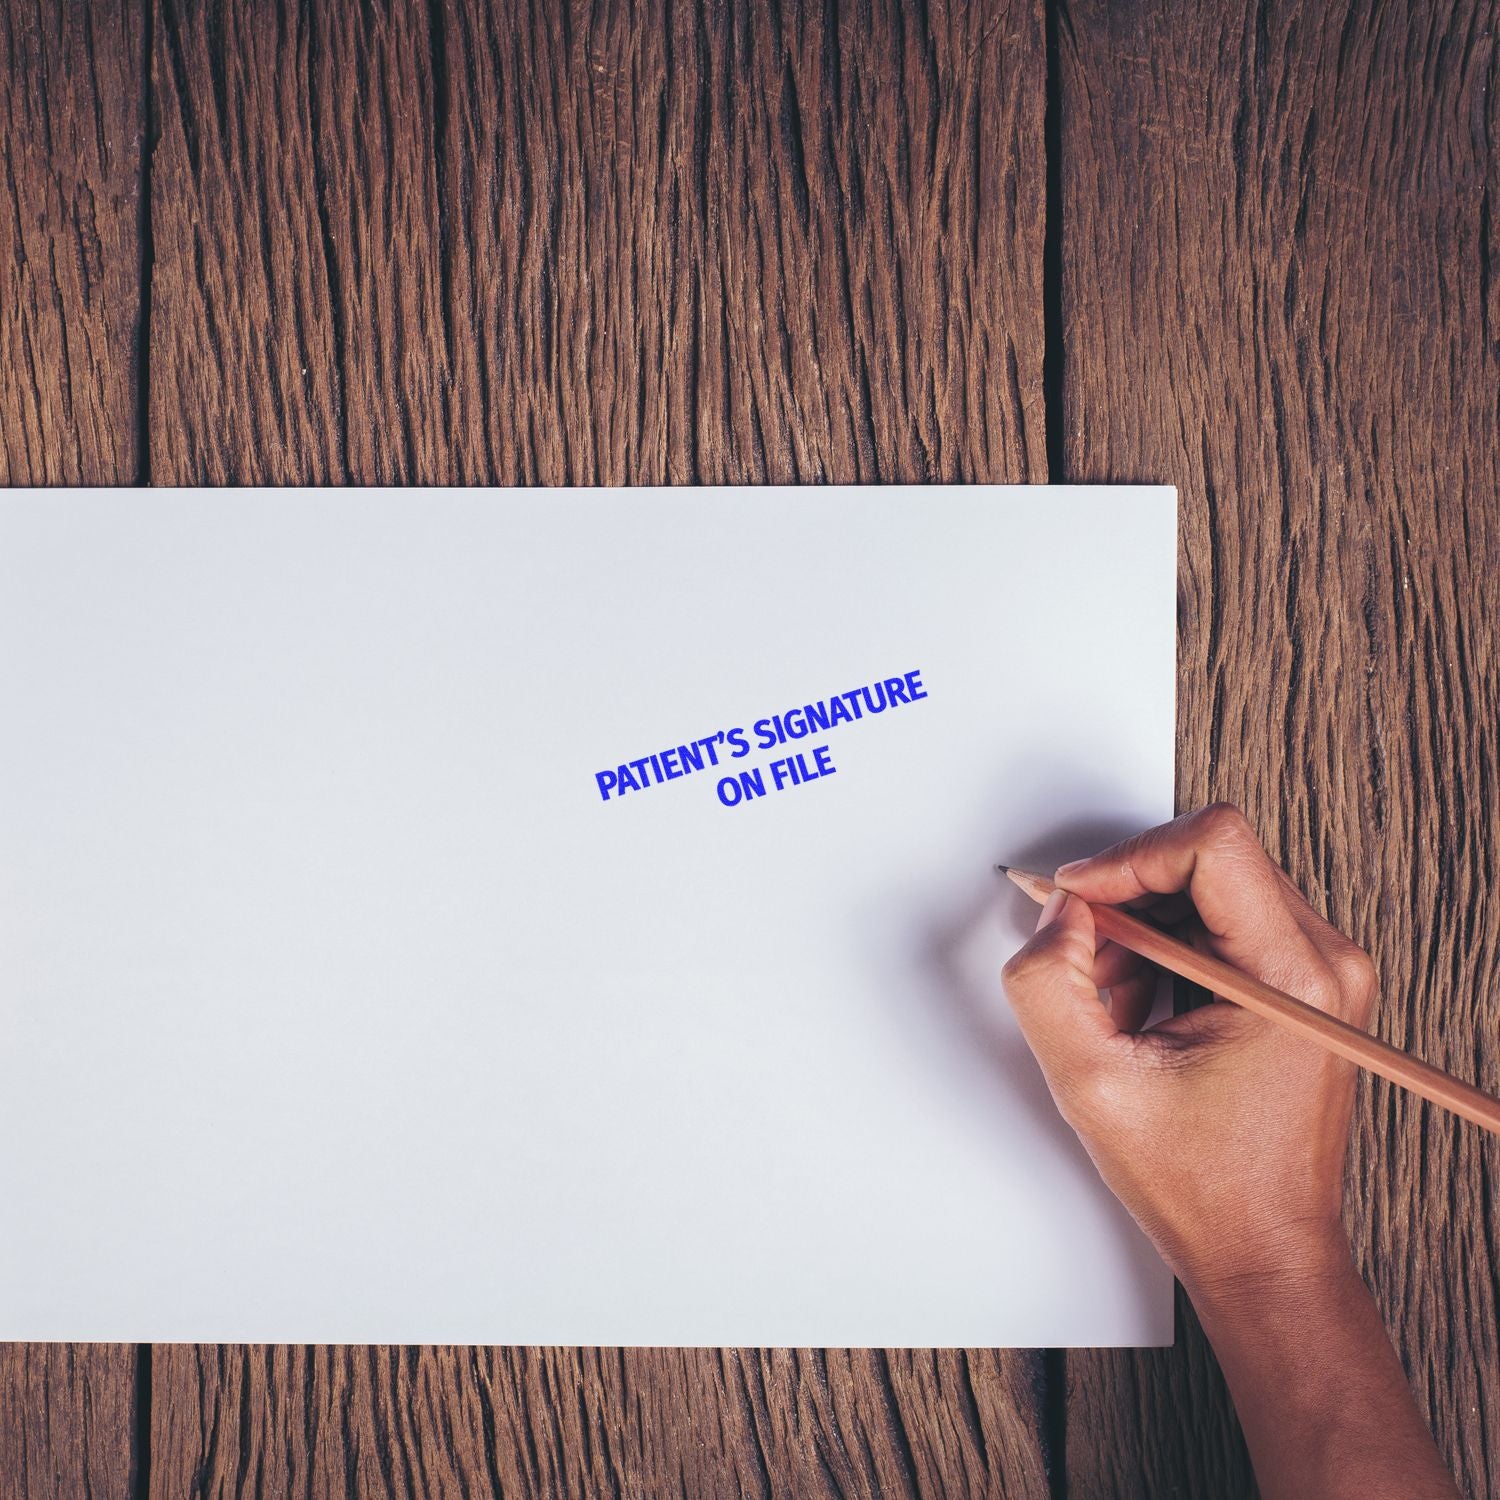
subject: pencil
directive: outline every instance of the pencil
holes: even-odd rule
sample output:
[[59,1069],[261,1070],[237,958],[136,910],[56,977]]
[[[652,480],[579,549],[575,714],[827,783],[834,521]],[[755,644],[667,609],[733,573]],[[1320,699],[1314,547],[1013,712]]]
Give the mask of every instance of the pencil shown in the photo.
[[[1500,1135],[1500,1101],[1474,1086],[1284,992],[1240,972],[1228,964],[1200,952],[1118,907],[1091,904],[1096,931],[1163,968],[1191,981],[1464,1118]],[[1035,902],[1043,903],[1055,888],[1051,880],[1043,876],[999,864],[997,868]]]

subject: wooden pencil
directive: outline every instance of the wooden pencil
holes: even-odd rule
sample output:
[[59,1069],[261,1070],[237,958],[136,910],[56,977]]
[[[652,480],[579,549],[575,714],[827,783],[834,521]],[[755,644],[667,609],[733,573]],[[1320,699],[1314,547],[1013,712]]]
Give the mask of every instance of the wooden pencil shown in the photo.
[[[1490,1131],[1500,1134],[1500,1099],[1357,1028],[1185,944],[1118,907],[1090,904],[1097,932],[1167,970],[1209,990]],[[1056,887],[1047,877],[1001,865],[996,867],[1033,900],[1042,904]]]

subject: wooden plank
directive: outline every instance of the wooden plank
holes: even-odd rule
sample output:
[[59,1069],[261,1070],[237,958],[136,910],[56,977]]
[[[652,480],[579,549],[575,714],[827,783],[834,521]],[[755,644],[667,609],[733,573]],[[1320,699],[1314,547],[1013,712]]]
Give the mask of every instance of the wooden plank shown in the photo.
[[5,188],[0,234],[5,276],[0,288],[0,484],[127,483],[136,473],[135,344],[140,302],[139,190],[144,124],[142,8],[132,0],[92,5],[83,0],[45,6],[9,0],[0,5],[0,171]]
[[145,1459],[136,1442],[141,1428],[136,1400],[145,1398],[144,1383],[137,1389],[135,1349],[130,1345],[65,1344],[0,1344],[0,1498],[14,1500],[71,1500],[78,1496],[126,1496],[133,1492],[138,1463]]
[[[150,437],[154,477],[175,482],[601,482],[1045,478],[1042,361],[1043,36],[1040,6],[987,3],[919,19],[891,0],[836,18],[821,7],[537,6],[518,21],[474,0],[282,9],[227,2],[211,9],[160,0],[153,48],[162,136],[153,163],[154,279]],[[153,1493],[480,1493],[1045,1495],[1036,1356],[988,1353],[203,1348],[156,1349],[152,1416]]]
[[243,482],[336,483],[347,478],[332,245],[348,227],[331,216],[314,163],[316,116],[326,102],[309,87],[315,63],[308,10],[229,2],[211,7],[162,4],[155,7],[152,76],[159,137],[151,158],[153,267],[150,341],[152,388],[149,434],[152,478],[162,484]]
[[986,4],[920,19],[895,2],[859,7],[830,26],[821,6],[742,7],[732,16],[673,4],[655,21],[622,4],[575,12],[557,4],[518,29],[475,2],[447,8],[441,171],[446,187],[447,332],[453,353],[455,446],[464,476],[504,475],[546,483],[1044,478],[1044,422],[1041,408],[1042,48],[1040,6]]
[[[141,262],[139,190],[144,130],[144,40],[140,4],[77,1],[45,6],[5,0],[0,5],[0,173],[4,186],[0,233],[0,484],[129,483],[137,470],[136,346]],[[132,1481],[136,1358],[131,1345],[0,1345],[0,1496],[126,1495]]]
[[1034,1402],[1025,1363],[993,1352],[758,1351],[164,1346],[156,1350],[152,1493],[194,1495],[218,1493],[600,1495],[1046,1495],[1032,1431],[1022,1419]]
[[678,5],[656,20],[627,7],[542,7],[519,27],[482,5],[393,6],[375,17],[314,5],[289,18],[230,2],[214,13],[163,2],[157,19],[156,70],[162,138],[154,160],[153,452],[158,480],[641,482],[706,480],[1042,477],[1040,10],[980,6],[922,29],[893,3],[828,30],[819,15],[708,17]]
[[[1497,9],[1485,0],[1316,8],[1281,3],[1208,7],[1070,0],[1059,15],[1066,477],[1174,481],[1181,489],[1179,800],[1186,806],[1220,796],[1239,800],[1312,899],[1373,952],[1384,978],[1379,1033],[1494,1091],[1500,1081],[1500,831],[1494,815],[1500,784],[1500,282]],[[1500,1494],[1500,1345],[1496,1334],[1497,1142],[1381,1084],[1361,1091],[1346,1201],[1352,1234],[1422,1405],[1466,1494]],[[1223,1393],[1196,1328],[1188,1319],[1176,1352],[1069,1356],[1068,1475],[1074,1495],[1251,1494],[1251,1480]]]

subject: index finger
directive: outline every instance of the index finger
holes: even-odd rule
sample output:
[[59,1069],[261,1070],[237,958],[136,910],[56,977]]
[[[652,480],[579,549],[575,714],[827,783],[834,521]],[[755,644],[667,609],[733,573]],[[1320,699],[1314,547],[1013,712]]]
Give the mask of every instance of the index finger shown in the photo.
[[1312,990],[1304,997],[1316,1001],[1332,986],[1335,975],[1290,905],[1285,878],[1266,853],[1244,815],[1230,804],[1217,802],[1130,838],[1088,859],[1062,866],[1056,873],[1056,884],[1092,903],[1118,905],[1150,895],[1187,891],[1218,955],[1256,977],[1295,993]]

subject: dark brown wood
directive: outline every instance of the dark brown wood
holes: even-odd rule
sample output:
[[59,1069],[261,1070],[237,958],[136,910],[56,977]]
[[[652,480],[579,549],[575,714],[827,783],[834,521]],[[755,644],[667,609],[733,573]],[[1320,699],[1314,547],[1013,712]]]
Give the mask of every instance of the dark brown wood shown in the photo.
[[46,5],[7,0],[0,7],[0,253],[5,269],[0,288],[0,484],[128,483],[136,474],[135,346],[140,306],[139,192],[144,124],[142,6],[127,0],[92,5],[83,0]]
[[[139,4],[90,4],[85,0],[49,5],[7,0],[0,4],[0,281],[0,484],[129,483],[137,470],[136,353],[140,284],[139,195],[144,119],[142,8]],[[137,1360],[131,1346],[30,1346],[0,1344],[0,1496],[126,1495],[131,1481]]]
[[1033,1396],[1023,1362],[996,1353],[912,1352],[485,1349],[316,1349],[158,1346],[151,1492],[159,1494],[556,1495],[1046,1495],[1037,1460]]
[[[1384,978],[1379,1033],[1493,1092],[1500,1079],[1500,449],[1500,191],[1500,93],[1493,2],[1362,6],[1068,2],[1058,18],[1062,200],[1065,462],[1068,479],[1175,481],[1181,496],[1178,795],[1183,807],[1221,797],[1238,800],[1311,898],[1373,952]],[[1500,1494],[1500,1369],[1495,1270],[1500,1142],[1388,1085],[1363,1085],[1349,1176],[1348,1216],[1364,1266],[1442,1448],[1469,1495]],[[1068,1477],[1074,1495],[1249,1495],[1253,1487],[1228,1406],[1197,1327],[1187,1318],[1176,1351],[1069,1355]]]
[[70,1500],[79,1496],[129,1496],[140,1462],[144,1457],[135,1444],[139,1413],[135,1402],[146,1394],[137,1388],[135,1350],[129,1345],[82,1345],[0,1344],[0,1498],[24,1497],[28,1500]]
[[255,5],[159,6],[154,53],[162,134],[154,165],[153,468],[157,481],[647,482],[1045,477],[1040,375],[1043,67],[1040,6],[980,5],[924,24],[891,2],[826,23],[821,9],[744,7],[736,17],[668,7],[539,5],[519,24],[485,4],[405,4],[375,9],[311,5],[288,17]]
[[[151,473],[159,482],[606,482],[1046,478],[1041,394],[1044,53],[1041,7],[987,3],[923,17],[895,0],[836,13],[821,7],[535,6],[522,18],[484,3],[203,7],[158,0],[153,55],[160,138],[152,163]],[[273,1349],[157,1348],[151,1427],[152,1492],[609,1494],[1046,1495],[1037,1356],[1023,1353]]]

